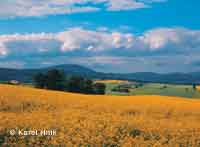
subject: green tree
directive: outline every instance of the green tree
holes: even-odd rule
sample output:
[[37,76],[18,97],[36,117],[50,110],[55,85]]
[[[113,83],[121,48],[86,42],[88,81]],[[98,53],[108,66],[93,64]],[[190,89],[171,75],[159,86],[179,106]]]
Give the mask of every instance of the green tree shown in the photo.
[[47,80],[46,82],[46,75],[42,73],[39,73],[35,75],[33,79],[34,81],[35,87],[38,88],[45,88]]
[[76,76],[71,76],[73,77],[68,78],[67,83],[67,91],[72,92],[82,93],[84,90],[84,78]]
[[106,88],[105,84],[100,83],[96,83],[94,84],[92,80],[88,79],[79,76],[75,76],[67,77],[66,79],[64,72],[59,70],[54,69],[49,71],[48,70],[47,74],[39,73],[34,76],[34,79],[35,87],[40,88],[46,88],[52,90],[57,90],[73,92],[77,93],[92,94],[105,94],[105,90]]
[[96,83],[93,85],[94,93],[95,94],[99,94],[104,95],[105,94],[106,88],[105,84],[101,83]]
[[196,84],[193,84],[193,90],[196,90]]
[[89,94],[104,94],[105,92],[105,85],[103,84],[94,84],[92,80],[81,77],[75,76],[71,76],[73,77],[68,78],[67,83],[67,91],[72,92],[80,93]]
[[86,94],[93,94],[94,93],[93,82],[93,81],[88,79],[84,79],[83,85],[84,83],[83,88],[84,86],[83,92]]
[[56,90],[64,90],[65,88],[65,78],[66,80],[64,72],[56,69],[52,69],[54,70],[49,70],[46,77],[47,77],[46,81],[46,85],[47,89]]

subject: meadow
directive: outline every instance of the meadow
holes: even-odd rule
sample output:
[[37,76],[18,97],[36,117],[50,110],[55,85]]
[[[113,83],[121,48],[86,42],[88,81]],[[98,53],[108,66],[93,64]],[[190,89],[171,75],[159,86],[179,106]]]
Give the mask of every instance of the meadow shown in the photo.
[[[153,95],[149,96],[145,95],[135,96],[123,96],[91,95],[86,95],[62,92],[43,90],[27,87],[7,85],[0,85],[0,146],[15,146],[19,147],[40,146],[44,146],[83,147],[200,147],[200,100],[194,99],[186,99],[181,97],[159,96]],[[49,129],[56,129],[58,135],[54,136],[23,136],[15,135],[13,136],[8,132],[12,129],[18,130]]]
[[97,80],[94,82],[98,83],[111,84],[120,84],[125,83],[130,81],[118,80]]
[[[135,95],[153,95],[170,96],[175,96],[189,98],[200,98],[200,85],[199,87],[198,85],[196,90],[194,90],[192,85],[186,85],[170,84],[152,83],[145,83],[140,86],[136,88],[133,83],[131,86],[132,87],[128,89],[131,90],[127,93],[113,91],[111,90],[123,83],[123,81],[120,82],[122,83],[115,82],[117,83],[105,81],[106,87],[107,87],[106,92],[107,95],[130,95],[128,96]],[[125,84],[126,82],[126,81],[124,82]]]

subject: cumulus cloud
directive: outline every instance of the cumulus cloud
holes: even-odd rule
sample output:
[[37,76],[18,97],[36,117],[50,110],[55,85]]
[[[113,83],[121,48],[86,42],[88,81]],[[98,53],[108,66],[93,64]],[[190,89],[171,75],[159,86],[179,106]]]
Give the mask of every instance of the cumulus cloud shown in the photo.
[[87,30],[80,28],[72,28],[63,32],[55,33],[24,34],[6,35],[0,35],[0,58],[26,56],[30,55],[34,56],[41,55],[46,55],[55,54],[66,55],[72,53],[79,53],[79,55],[83,53],[86,55],[107,54],[118,55],[128,56],[133,55],[139,55],[140,52],[145,53],[147,57],[149,54],[164,53],[180,53],[184,54],[193,53],[199,53],[200,39],[200,31],[196,30],[192,30],[181,28],[160,28],[151,30],[146,32],[140,36],[136,36],[133,34],[128,33],[112,32],[101,31]]
[[0,36],[0,55],[3,56],[10,56],[16,54],[18,54],[18,56],[26,54],[42,54],[46,53],[47,54],[53,52],[57,52],[61,53],[81,51],[90,52],[102,52],[106,50],[107,49],[124,48],[122,47],[128,48],[130,47],[132,42],[133,36],[129,34],[113,33],[93,31],[89,30],[85,30],[80,28],[73,28],[66,31],[58,33],[52,34],[41,33],[39,34],[30,34],[22,35],[18,34],[12,35],[4,35]]
[[155,52],[163,52],[163,54],[188,54],[186,55],[192,54],[196,54],[200,53],[199,47],[200,45],[200,31],[198,30],[190,30],[182,28],[159,28],[161,29],[156,29],[146,32],[141,38],[145,45],[146,44],[148,49]]
[[[141,1],[131,0],[27,0],[1,0],[0,5],[0,17],[6,18],[10,17],[9,18],[21,16],[25,17],[34,16],[43,16],[48,15],[63,14],[67,14],[81,12],[87,12],[98,11],[102,9],[108,10],[109,11],[130,10],[131,10],[150,7],[151,4],[148,2],[140,0]],[[163,0],[154,0],[150,2],[152,3],[157,2],[163,2]],[[99,6],[104,4],[104,7]]]
[[[96,31],[94,30],[88,30],[81,28],[71,28],[65,31],[56,33],[21,34],[7,35],[0,35],[0,67],[16,67],[20,68],[25,67],[43,67],[58,64],[65,64],[70,63],[84,65],[99,71],[115,72],[132,72],[141,71],[164,72],[178,72],[196,71],[200,70],[199,65],[198,67],[200,52],[199,48],[200,44],[200,30],[193,30],[182,28],[159,28],[148,31],[139,36],[129,33],[111,32],[106,29]],[[120,71],[118,67],[120,67]]]

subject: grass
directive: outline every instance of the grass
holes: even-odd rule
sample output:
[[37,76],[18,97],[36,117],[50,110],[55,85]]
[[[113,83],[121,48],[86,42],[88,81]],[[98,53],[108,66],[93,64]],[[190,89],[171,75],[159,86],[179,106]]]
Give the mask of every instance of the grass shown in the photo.
[[98,80],[94,82],[98,83],[111,84],[118,84],[127,83],[129,81],[119,80]]
[[138,88],[135,88],[131,89],[129,93],[127,93],[113,92],[112,89],[117,86],[118,86],[118,84],[114,84],[110,83],[105,85],[107,85],[107,87],[106,91],[107,95],[154,95],[171,96],[176,96],[188,98],[200,98],[200,91],[198,90],[194,91],[192,85],[182,85],[164,84],[154,84],[156,83],[145,84],[142,86]]
[[[200,101],[193,99],[186,99],[179,97],[149,96],[101,96],[85,95],[52,91],[42,90],[26,87],[6,85],[0,85],[0,146],[36,146],[55,145],[71,147],[133,147],[200,147]],[[9,130],[14,128],[17,129],[57,129],[57,135],[44,137],[34,136],[13,136],[9,135]]]

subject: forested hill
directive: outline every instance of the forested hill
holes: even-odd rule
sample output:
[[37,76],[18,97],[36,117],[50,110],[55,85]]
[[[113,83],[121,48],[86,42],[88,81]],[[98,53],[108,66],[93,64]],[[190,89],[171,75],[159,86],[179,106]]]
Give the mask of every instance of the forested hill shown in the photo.
[[71,75],[82,76],[93,79],[114,79],[129,80],[147,82],[171,83],[180,84],[191,84],[196,83],[196,84],[200,83],[200,72],[187,73],[178,73],[162,74],[147,72],[142,72],[125,74],[111,73],[109,73],[97,72],[91,69],[78,65],[68,64],[64,64],[66,65],[60,65],[37,69],[18,69],[0,68],[0,81],[19,80],[17,81],[24,82],[31,82],[34,75],[39,72],[43,72],[44,73],[48,71],[48,70],[55,69],[63,70],[64,71],[66,75]]

